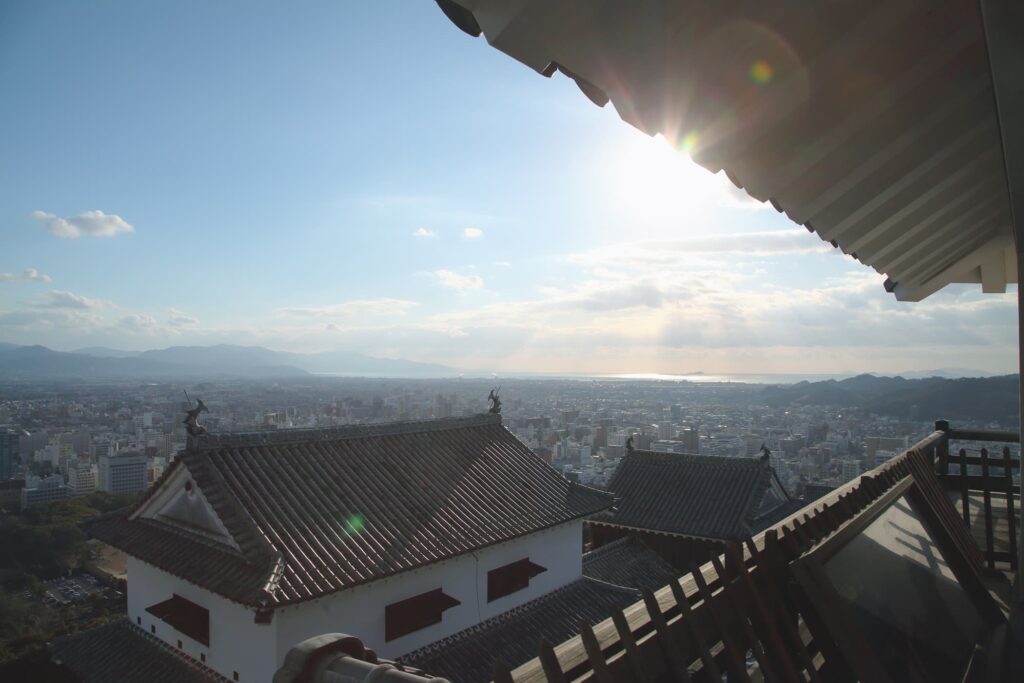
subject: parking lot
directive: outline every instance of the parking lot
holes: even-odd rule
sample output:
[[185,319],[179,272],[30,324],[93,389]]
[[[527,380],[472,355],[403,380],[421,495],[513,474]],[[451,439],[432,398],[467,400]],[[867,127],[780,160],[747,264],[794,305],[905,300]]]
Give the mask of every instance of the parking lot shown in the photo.
[[[75,576],[44,581],[43,585],[45,590],[42,600],[46,603],[56,605],[63,605],[85,601],[92,595],[99,595],[105,597],[116,597],[118,592],[104,585],[91,575],[83,573]],[[32,598],[30,592],[26,591],[18,595],[27,600]]]

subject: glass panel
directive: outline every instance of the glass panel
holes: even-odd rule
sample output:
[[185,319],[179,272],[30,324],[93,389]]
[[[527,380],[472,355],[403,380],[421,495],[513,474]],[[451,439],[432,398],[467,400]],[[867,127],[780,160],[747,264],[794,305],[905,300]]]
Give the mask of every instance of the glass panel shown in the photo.
[[908,663],[916,660],[929,681],[960,681],[974,645],[981,640],[986,631],[984,621],[958,582],[920,516],[904,495],[888,508],[861,533],[825,563],[825,571],[839,593],[849,605],[865,636],[886,668],[899,680],[909,678]]

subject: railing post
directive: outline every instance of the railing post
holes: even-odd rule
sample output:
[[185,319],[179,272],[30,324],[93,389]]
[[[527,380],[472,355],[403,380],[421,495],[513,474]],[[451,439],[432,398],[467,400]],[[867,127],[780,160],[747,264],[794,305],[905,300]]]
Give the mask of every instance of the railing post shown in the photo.
[[982,448],[980,452],[981,457],[983,505],[985,526],[986,552],[986,557],[989,569],[995,569],[995,553],[993,524],[991,500],[991,483],[989,477],[989,457],[987,448]]
[[967,458],[966,449],[962,448],[959,451],[959,469],[960,467],[959,480],[960,484],[963,518],[969,530],[971,526],[969,496],[967,478]]
[[948,475],[949,461],[949,422],[945,420],[937,420],[935,423],[935,430],[943,432],[944,438],[936,444],[936,473],[941,476]]
[[1004,481],[1006,488],[1006,494],[1007,498],[1006,507],[1008,522],[1010,562],[1012,571],[1017,572],[1019,564],[1017,552],[1016,519],[1013,488],[1014,488],[1010,450],[1009,446],[1005,446],[1002,452],[1003,457]]

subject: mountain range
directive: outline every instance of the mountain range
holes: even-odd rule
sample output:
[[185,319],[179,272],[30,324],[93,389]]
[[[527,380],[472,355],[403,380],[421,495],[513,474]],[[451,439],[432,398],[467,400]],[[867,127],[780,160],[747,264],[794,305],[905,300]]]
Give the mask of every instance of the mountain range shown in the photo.
[[36,381],[41,380],[211,379],[226,378],[266,379],[271,378],[294,378],[316,374],[329,374],[378,377],[448,377],[458,375],[458,371],[444,366],[401,359],[378,358],[348,351],[338,351],[304,354],[275,351],[263,347],[231,345],[169,347],[165,349],[134,352],[98,347],[83,348],[72,352],[56,351],[43,346],[22,346],[0,343],[0,380]]
[[913,379],[863,374],[846,379],[767,386],[759,393],[766,403],[780,405],[802,404],[861,408],[879,414],[909,417],[913,408],[918,416],[925,419],[942,419],[950,416],[1015,423],[1019,417],[1019,380],[1016,374],[991,377],[975,377],[951,379],[940,377]]

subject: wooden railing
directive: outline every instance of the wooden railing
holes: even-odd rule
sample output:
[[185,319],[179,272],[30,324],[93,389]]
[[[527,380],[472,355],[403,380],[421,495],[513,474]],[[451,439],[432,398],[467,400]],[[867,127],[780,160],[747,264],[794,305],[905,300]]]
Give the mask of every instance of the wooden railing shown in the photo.
[[[839,610],[828,591],[814,592],[815,580],[801,558],[820,544],[860,533],[863,519],[907,492],[912,478],[914,498],[933,512],[931,522],[953,552],[958,568],[978,574],[984,561],[994,562],[1002,557],[992,549],[984,558],[945,490],[953,479],[983,496],[1016,488],[1006,484],[1005,471],[1015,466],[1006,453],[998,462],[986,455],[949,457],[950,441],[1016,439],[1016,434],[952,430],[943,422],[940,428],[888,462],[837,489],[746,542],[729,544],[725,553],[655,592],[644,591],[643,599],[595,625],[582,623],[580,635],[556,645],[541,640],[538,657],[512,670],[499,661],[495,667],[495,683],[594,681],[601,683],[671,680],[720,681],[725,673],[730,681],[890,680],[886,673],[873,667],[869,646],[851,630],[848,637],[835,638],[836,623],[824,623]],[[983,467],[982,476],[949,474],[950,461]],[[999,477],[989,470],[997,463],[1004,471]],[[986,505],[986,521],[991,521],[991,503]],[[976,591],[986,590],[977,582]]]
[[[1014,483],[1013,472],[1020,469],[1020,457],[1012,458],[1010,446],[1003,446],[997,455],[982,447],[972,456],[962,442],[1003,443],[1020,443],[1019,433],[1001,431],[952,429],[946,421],[937,421],[935,430],[945,434],[946,438],[936,450],[936,473],[948,491],[959,494],[961,514],[969,529],[982,528],[975,535],[990,570],[997,570],[997,562],[1006,564],[1012,572],[1019,570],[1017,512],[1020,508],[1020,486]],[[1001,507],[1007,531],[1006,550],[996,547],[996,533],[999,517],[994,509],[994,497],[1003,503]],[[972,500],[981,495],[981,517],[972,517]],[[951,465],[956,465],[956,471],[951,471]],[[961,448],[951,449],[954,444]]]
[[[595,625],[581,623],[581,634],[558,645],[541,641],[538,657],[511,671],[499,661],[495,669],[495,683],[593,681],[600,683],[670,680],[720,681],[723,673],[733,680],[817,681],[843,677],[871,659],[856,650],[865,644],[843,639],[837,644],[820,618],[823,595],[810,595],[793,589],[793,562],[828,536],[858,532],[852,521],[864,510],[902,493],[900,485],[912,476],[924,482],[921,495],[946,505],[944,524],[951,542],[982,558],[933,473],[936,452],[949,443],[946,432],[937,431],[892,460],[836,490],[746,542],[729,544],[725,553],[655,592],[645,591],[643,599]],[[861,670],[853,677],[863,680],[889,680],[882,673]]]

